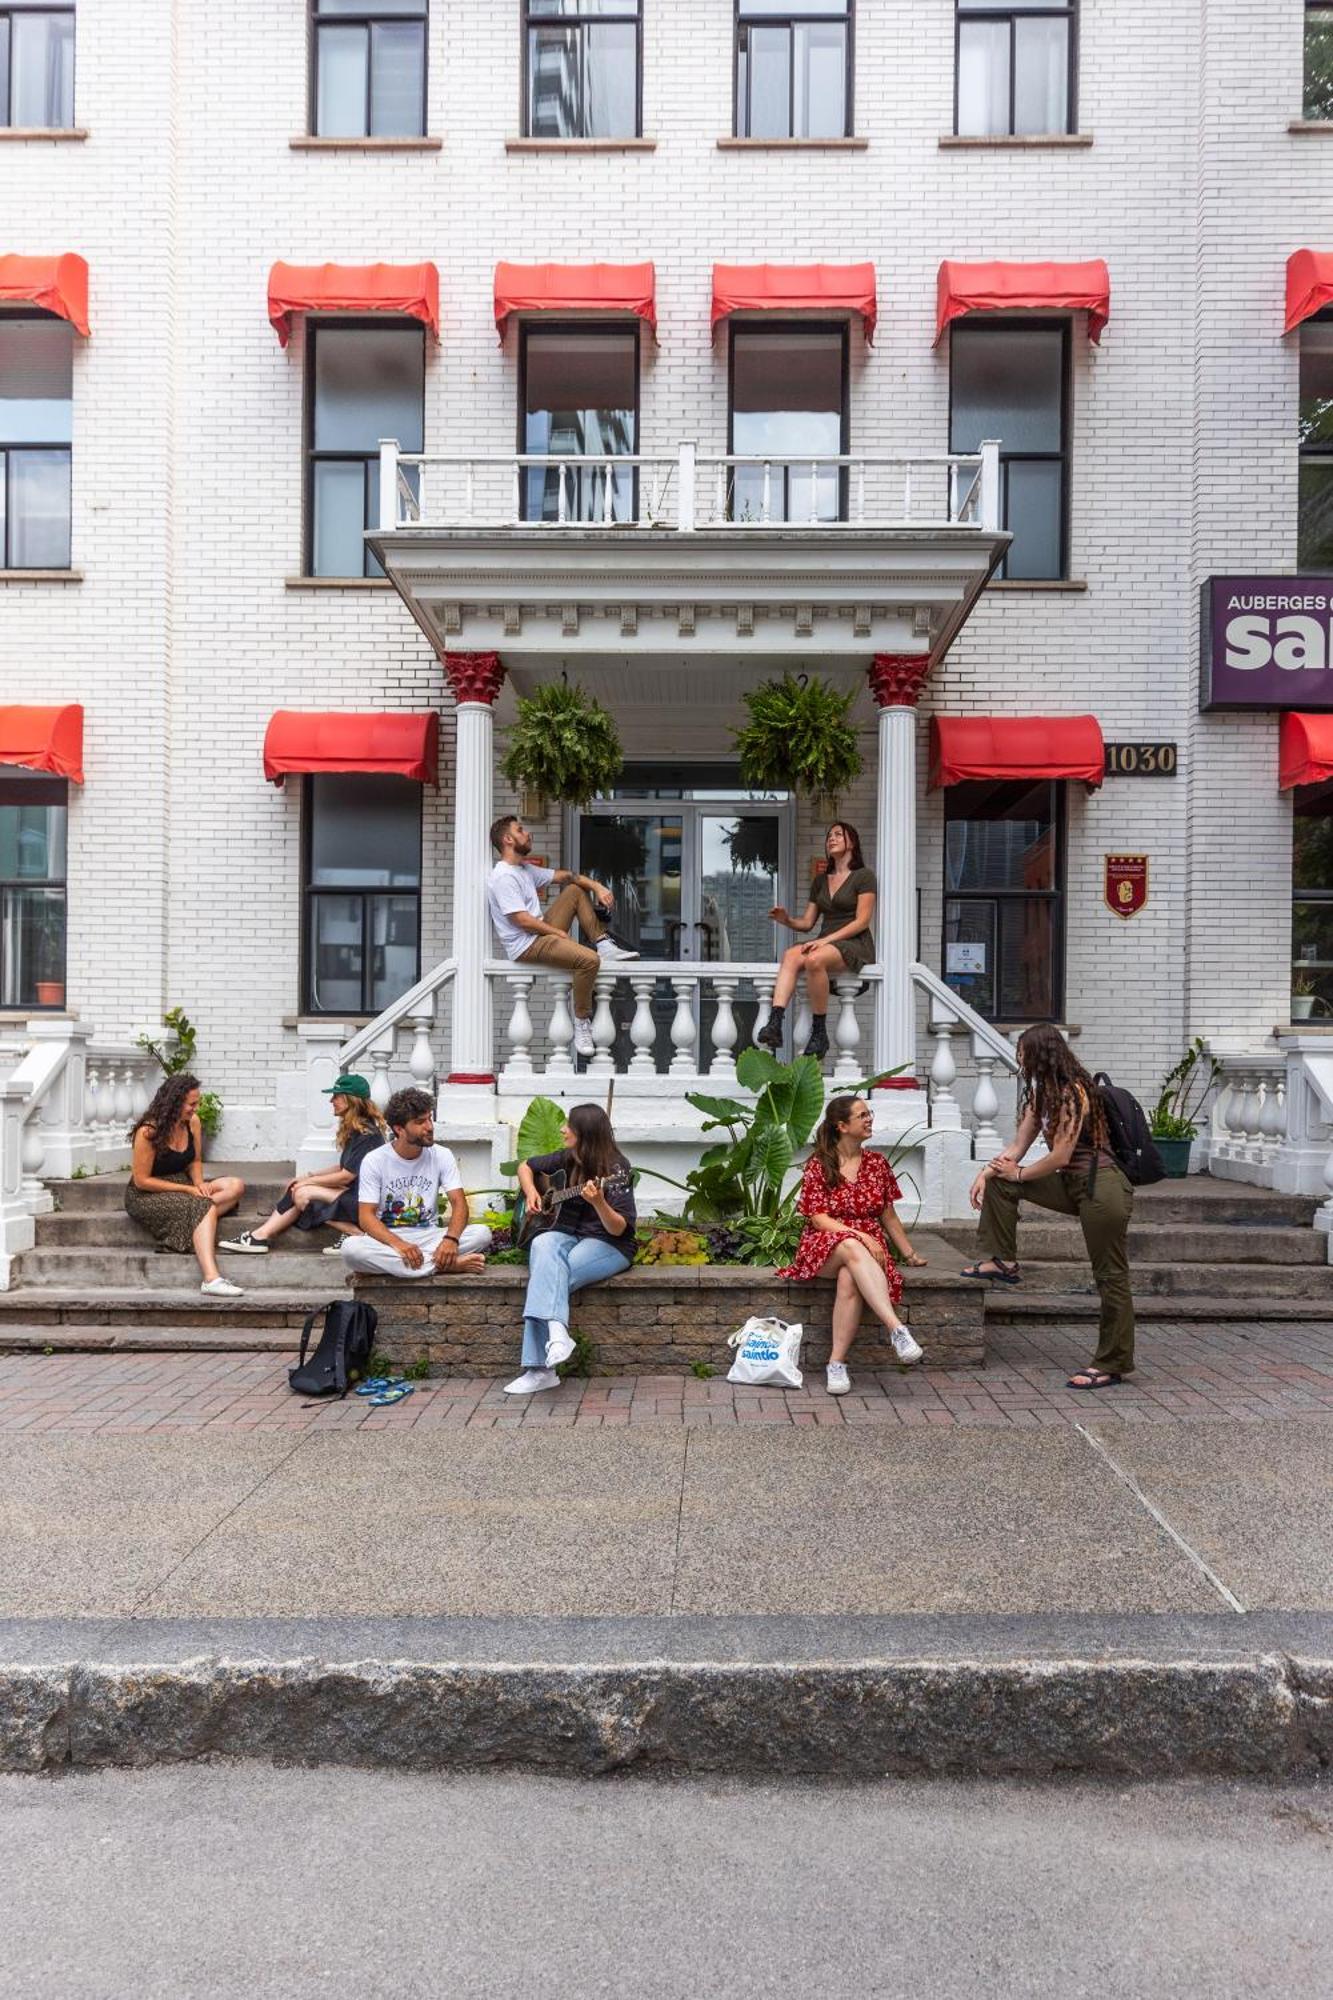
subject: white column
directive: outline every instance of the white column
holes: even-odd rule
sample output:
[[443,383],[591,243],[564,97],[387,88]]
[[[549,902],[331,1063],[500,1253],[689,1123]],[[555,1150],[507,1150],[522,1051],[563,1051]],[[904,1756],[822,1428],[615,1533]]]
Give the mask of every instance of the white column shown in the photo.
[[916,785],[915,709],[929,665],[925,655],[877,655],[868,674],[871,690],[879,707],[876,866],[878,882],[878,955],[883,975],[876,990],[874,1057],[876,1072],[905,1066],[908,1074],[914,1073],[916,1057],[915,1008],[911,972],[916,950]]
[[504,674],[496,654],[445,654],[442,664],[458,703],[455,766],[455,806],[451,953],[457,963],[452,999],[452,1031],[448,1085],[494,1087],[494,1061],[491,995],[483,966],[492,949],[484,886],[493,860],[488,839],[492,810],[493,704]]

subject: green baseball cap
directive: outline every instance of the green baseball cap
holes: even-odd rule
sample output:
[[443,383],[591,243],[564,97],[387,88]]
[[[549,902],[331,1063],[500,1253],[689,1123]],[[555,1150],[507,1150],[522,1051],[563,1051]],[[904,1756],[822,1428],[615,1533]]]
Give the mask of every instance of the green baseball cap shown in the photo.
[[363,1076],[353,1073],[339,1075],[332,1086],[327,1087],[321,1094],[330,1095],[340,1094],[370,1100],[370,1084]]

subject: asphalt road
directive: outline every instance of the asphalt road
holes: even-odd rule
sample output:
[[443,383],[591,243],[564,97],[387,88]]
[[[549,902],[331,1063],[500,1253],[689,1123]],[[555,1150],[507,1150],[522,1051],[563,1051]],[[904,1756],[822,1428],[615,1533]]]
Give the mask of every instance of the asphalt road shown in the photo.
[[0,1780],[0,1993],[8,2000],[262,2000],[552,1997],[899,1996],[913,2000],[1059,1996],[1059,2000],[1232,2000],[1333,1995],[1333,1786],[1267,1788],[1223,1783],[1138,1788],[902,1783],[847,1787],[632,1780],[592,1783],[512,1776],[442,1779],[334,1770],[303,1772],[246,1766]]

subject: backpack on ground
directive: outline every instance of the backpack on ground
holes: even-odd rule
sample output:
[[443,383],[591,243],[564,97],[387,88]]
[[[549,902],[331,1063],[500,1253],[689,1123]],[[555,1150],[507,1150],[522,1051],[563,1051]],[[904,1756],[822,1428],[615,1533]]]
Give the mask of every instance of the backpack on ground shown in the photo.
[[1106,1122],[1108,1148],[1132,1186],[1147,1186],[1164,1179],[1166,1169],[1151,1134],[1147,1117],[1138,1100],[1127,1090],[1113,1085],[1107,1073],[1099,1072],[1093,1077]]
[[[374,1347],[378,1316],[373,1307],[361,1301],[336,1300],[308,1314],[302,1329],[298,1366],[288,1372],[292,1391],[305,1396],[347,1395],[352,1377],[364,1371]],[[315,1349],[307,1363],[307,1353],[314,1323],[323,1315],[324,1324]]]

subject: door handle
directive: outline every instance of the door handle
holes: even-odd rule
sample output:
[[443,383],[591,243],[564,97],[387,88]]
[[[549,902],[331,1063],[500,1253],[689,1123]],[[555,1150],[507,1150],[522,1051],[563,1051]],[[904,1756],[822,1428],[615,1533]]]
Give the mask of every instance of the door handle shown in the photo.
[[718,926],[715,920],[707,919],[696,920],[694,927],[704,931],[704,949],[703,956],[705,960],[713,960],[717,959],[716,936]]

